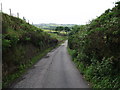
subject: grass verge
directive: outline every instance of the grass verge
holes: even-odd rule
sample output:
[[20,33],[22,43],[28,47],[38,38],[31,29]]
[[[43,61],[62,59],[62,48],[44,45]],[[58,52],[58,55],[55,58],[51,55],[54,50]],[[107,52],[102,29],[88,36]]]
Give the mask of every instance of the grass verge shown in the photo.
[[57,40],[61,42],[62,41],[66,40],[67,38],[67,36],[63,36],[52,33],[48,33],[52,38],[56,38]]
[[70,49],[71,48],[67,48],[68,52],[71,56],[73,61],[78,69],[82,75],[83,75],[85,67],[84,66],[81,62],[80,64],[80,60],[79,62],[76,58],[73,58],[75,53],[75,51]]
[[59,43],[57,43],[59,44],[53,47],[49,47],[51,48],[46,49],[43,51],[39,53],[30,60],[30,62],[25,65],[21,65],[17,68],[19,68],[19,71],[15,73],[11,74],[4,78],[7,79],[5,81],[7,82],[3,82],[2,87],[3,88],[10,87],[11,85],[12,84],[19,78],[30,68],[35,64],[49,52],[53,49],[58,47],[62,44],[61,43],[65,42],[63,41]]
[[[90,81],[87,79],[85,74],[84,74],[86,70],[86,68],[83,63],[77,60],[77,58],[75,58],[75,52],[76,54],[75,50],[71,50],[68,46],[67,49],[69,54],[72,58],[72,60],[77,68],[83,76],[88,82]],[[89,83],[90,84],[90,88],[91,86],[91,84]]]
[[[103,62],[101,63],[92,64],[89,66],[84,65],[84,63],[78,60],[76,56],[76,51],[74,50],[70,50],[72,49],[66,48],[68,49],[68,53],[72,56],[72,59],[78,69],[85,79],[89,82],[90,82],[90,87],[95,88],[100,88],[104,89],[102,88],[106,89],[109,88],[113,88],[117,90],[120,90],[119,86],[120,84],[120,78],[119,76],[120,74],[116,75],[112,75],[112,76],[108,74],[105,73],[110,73],[109,72],[110,69],[111,71],[111,64],[107,61],[110,61],[110,59],[103,60]],[[104,73],[106,74],[105,76]]]

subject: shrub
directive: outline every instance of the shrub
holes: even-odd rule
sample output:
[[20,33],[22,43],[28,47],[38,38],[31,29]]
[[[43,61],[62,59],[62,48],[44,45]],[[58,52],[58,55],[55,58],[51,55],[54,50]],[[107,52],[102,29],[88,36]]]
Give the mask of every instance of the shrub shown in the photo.
[[[74,26],[71,31],[68,38],[68,45],[70,49],[75,50],[75,52],[78,52],[74,55],[73,53],[73,57],[76,59],[74,60],[80,62],[78,66],[79,66],[81,70],[82,67],[82,73],[83,71],[87,79],[93,83],[93,87],[102,88],[102,87],[107,88],[111,88],[113,87],[118,88],[120,84],[119,79],[120,71],[120,49],[120,9],[120,2],[118,2],[116,6],[111,10],[110,9],[106,10],[103,14],[90,22],[90,23],[86,25]],[[81,65],[82,63],[84,66],[84,67]],[[112,81],[113,79],[114,81],[114,82]],[[116,84],[118,84],[119,82],[119,85]]]

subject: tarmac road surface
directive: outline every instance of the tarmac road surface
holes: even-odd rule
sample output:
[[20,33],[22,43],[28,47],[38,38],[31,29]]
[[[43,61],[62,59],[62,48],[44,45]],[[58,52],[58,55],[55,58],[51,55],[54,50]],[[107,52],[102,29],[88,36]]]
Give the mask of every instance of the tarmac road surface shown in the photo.
[[29,69],[25,75],[23,75],[22,79],[18,81],[18,82],[13,85],[12,84],[12,88],[89,88],[89,86],[87,82],[84,79],[72,61],[70,56],[69,55],[67,51],[67,41],[65,41],[62,45],[48,53],[47,55],[40,60],[30,69]]

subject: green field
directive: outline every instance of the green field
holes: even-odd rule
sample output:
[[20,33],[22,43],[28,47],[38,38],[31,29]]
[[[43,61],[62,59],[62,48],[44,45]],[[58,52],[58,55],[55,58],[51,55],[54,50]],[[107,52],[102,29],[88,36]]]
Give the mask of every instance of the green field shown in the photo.
[[[54,30],[51,30],[41,29],[45,32],[58,32]],[[64,31],[59,32],[62,34],[66,34],[66,32]]]

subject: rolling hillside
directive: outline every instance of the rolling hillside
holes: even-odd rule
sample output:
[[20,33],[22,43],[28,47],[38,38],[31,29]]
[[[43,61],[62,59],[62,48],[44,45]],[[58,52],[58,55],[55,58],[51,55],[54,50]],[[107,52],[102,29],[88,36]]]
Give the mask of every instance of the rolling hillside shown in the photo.
[[59,26],[68,27],[70,28],[76,24],[59,24],[51,23],[47,24],[43,23],[41,24],[34,24],[34,26],[38,27],[38,28],[50,30],[55,30],[55,28]]

